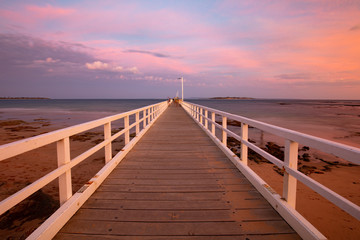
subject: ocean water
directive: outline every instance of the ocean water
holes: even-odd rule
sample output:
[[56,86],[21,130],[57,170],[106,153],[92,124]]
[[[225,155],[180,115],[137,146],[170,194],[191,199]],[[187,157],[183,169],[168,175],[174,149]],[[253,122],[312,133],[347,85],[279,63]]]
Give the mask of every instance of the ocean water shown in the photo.
[[0,120],[15,119],[21,119],[27,121],[42,118],[50,120],[53,123],[63,126],[69,126],[101,118],[131,110],[163,101],[163,99],[28,99],[26,100],[0,100]]
[[[228,100],[192,99],[187,101],[213,108],[261,121],[282,127],[351,145],[360,147],[360,100],[278,100],[266,99],[244,100]],[[160,102],[167,99],[53,99],[48,100],[0,100],[0,120],[15,119],[21,119],[27,121],[31,121],[35,119],[42,118],[48,119],[53,123],[63,127],[73,125],[142,107],[148,105]]]
[[360,147],[360,100],[280,100],[276,99],[234,100],[222,100],[200,99],[198,100],[189,100],[191,102],[239,115],[282,127],[319,137],[353,146]]

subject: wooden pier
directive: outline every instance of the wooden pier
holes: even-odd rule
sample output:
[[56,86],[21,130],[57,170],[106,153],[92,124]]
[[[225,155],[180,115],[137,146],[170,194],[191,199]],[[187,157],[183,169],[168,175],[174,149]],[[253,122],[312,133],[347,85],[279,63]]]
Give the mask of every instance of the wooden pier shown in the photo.
[[58,233],[53,239],[197,239],[301,239],[297,234],[281,217],[241,173],[227,157],[181,107],[172,104],[160,117],[136,145],[106,179],[96,191]]
[[[0,146],[0,161],[17,156],[50,144],[56,144],[58,167],[0,202],[0,216],[54,180],[58,180],[60,207],[39,227],[28,236],[27,240],[70,239],[125,239],[129,240],[142,239],[237,239],[246,240],[283,239],[306,239],[323,240],[327,238],[296,210],[297,186],[298,181],[310,188],[356,219],[360,220],[360,207],[327,187],[298,171],[298,150],[301,145],[310,147],[346,160],[354,164],[360,164],[360,149],[254,120],[208,107],[188,102],[172,103],[165,101],[158,103],[33,137]],[[277,193],[259,176],[248,165],[248,149],[252,150],[284,171],[282,193]],[[84,161],[98,151],[103,151],[105,160],[104,165],[95,176],[85,183],[81,189],[74,193],[72,189],[72,168]],[[250,127],[272,134],[284,140],[284,159],[280,159],[254,144],[249,139]],[[71,158],[70,137],[100,127],[104,129],[104,140],[79,155]],[[227,136],[232,137],[239,141],[241,152],[237,155],[227,147]],[[112,143],[119,138],[123,138],[125,145],[121,150],[112,151]],[[240,134],[233,132],[227,126],[228,121],[235,121],[240,127]],[[113,131],[112,124],[120,121],[124,127]]]

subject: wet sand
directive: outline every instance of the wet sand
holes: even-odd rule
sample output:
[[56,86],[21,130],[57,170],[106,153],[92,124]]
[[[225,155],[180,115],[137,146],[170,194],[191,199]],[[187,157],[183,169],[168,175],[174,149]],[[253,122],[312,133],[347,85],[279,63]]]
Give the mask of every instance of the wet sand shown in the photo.
[[[58,184],[57,179],[47,185],[41,190],[22,202],[0,217],[0,239],[24,239],[55,211],[59,207]],[[56,144],[54,143],[40,148],[0,162],[0,201],[15,193],[36,180],[57,168],[56,149]],[[59,126],[53,125],[48,119],[35,119],[31,121],[13,120],[0,120],[0,145],[16,141],[59,129]],[[72,169],[72,174],[73,192],[75,192],[97,173],[104,165],[104,150],[100,150],[95,154],[84,161]],[[93,130],[70,137],[71,154],[71,158],[73,158],[81,153],[94,146],[103,140],[103,136],[102,129],[93,129]],[[113,146],[114,153],[122,148],[123,144],[120,138]]]
[[[330,188],[356,204],[360,205],[360,167],[351,165],[344,161],[309,148],[309,149],[301,147],[299,164],[300,170],[312,178]],[[360,222],[344,212],[299,182],[298,187],[297,210],[303,215],[329,239],[358,239],[360,235]],[[12,209],[6,214],[0,217],[0,235],[5,239],[23,239],[41,224],[58,206],[58,190],[57,181],[53,181],[31,197]],[[2,200],[53,170],[57,168],[56,151],[56,145],[52,144],[4,161],[0,162],[0,199]],[[0,120],[0,145],[55,130],[60,127],[52,124],[49,119],[37,118],[30,121],[24,121],[16,119],[10,120]],[[104,164],[104,154],[102,150],[72,170],[73,182],[73,191],[75,192],[97,172]],[[281,171],[254,154],[250,154],[250,167],[262,177],[274,189],[281,194],[282,190],[282,180]],[[71,157],[74,157],[100,142],[103,138],[102,129],[94,129],[88,132],[77,135],[71,138]],[[274,154],[280,154],[283,149],[280,142],[269,143],[273,138],[265,135],[260,144],[260,137],[254,137],[253,141]],[[113,147],[114,153],[122,148],[121,138]],[[234,151],[239,148],[234,144]],[[27,211],[31,208],[35,211]]]

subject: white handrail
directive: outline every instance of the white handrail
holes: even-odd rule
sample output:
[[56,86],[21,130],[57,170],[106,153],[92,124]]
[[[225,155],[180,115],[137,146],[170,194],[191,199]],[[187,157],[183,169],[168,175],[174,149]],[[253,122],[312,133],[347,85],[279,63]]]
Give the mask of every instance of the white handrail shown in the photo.
[[[74,126],[44,134],[7,144],[0,146],[0,161],[19,155],[28,151],[33,150],[52,143],[57,142],[58,159],[59,167],[12,195],[8,197],[0,202],[0,215],[2,214],[46,185],[57,178],[59,178],[59,192],[60,204],[62,205],[72,196],[71,183],[71,169],[99,150],[105,147],[105,164],[109,162],[112,158],[111,148],[105,146],[111,146],[111,142],[120,136],[124,134],[127,141],[129,141],[128,137],[131,129],[136,127],[136,134],[138,134],[139,123],[144,122],[143,129],[150,125],[150,120],[145,124],[146,119],[150,115],[144,115],[139,119],[138,114],[141,112],[145,113],[148,110],[153,109],[151,122],[155,120],[154,116],[158,116],[167,108],[168,103],[166,101],[122,113]],[[69,137],[100,126],[104,126],[104,140],[95,146],[74,158],[70,159],[69,153],[70,149],[69,142]],[[130,125],[125,121],[126,127],[118,132],[111,136],[111,122],[121,119],[128,119],[132,115],[136,115],[135,122]]]
[[[253,173],[247,165],[247,148],[250,148],[280,168],[284,169],[284,180],[283,195],[281,199],[286,201],[285,207],[289,209],[285,210],[290,213],[295,211],[296,188],[296,180],[300,181],[307,186],[314,190],[340,208],[360,221],[360,207],[297,170],[298,143],[315,148],[342,158],[356,164],[360,164],[360,149],[309,135],[279,127],[233,114],[200,105],[182,101],[182,105],[189,114],[223,150],[228,156],[234,159],[236,165],[241,164],[240,170],[244,170]],[[248,125],[266,132],[285,138],[286,142],[285,147],[285,157],[284,162],[248,141]],[[225,138],[226,134],[235,138],[241,143],[241,159],[235,155],[227,148]],[[241,123],[241,127],[242,137],[227,129],[226,123],[227,119],[235,120]],[[215,135],[215,127],[219,128],[222,132],[222,136],[219,140]],[[222,118],[222,125],[215,122],[215,114],[220,115]],[[310,234],[315,239],[324,238],[320,233]],[[269,190],[268,185],[260,184],[253,184],[256,186],[260,186]],[[259,176],[255,176],[254,181],[258,181]],[[205,128],[204,120],[208,123]],[[208,124],[212,126],[210,131]],[[279,200],[273,205],[275,207]],[[309,225],[308,221],[305,225]],[[211,118],[208,117],[211,113]]]

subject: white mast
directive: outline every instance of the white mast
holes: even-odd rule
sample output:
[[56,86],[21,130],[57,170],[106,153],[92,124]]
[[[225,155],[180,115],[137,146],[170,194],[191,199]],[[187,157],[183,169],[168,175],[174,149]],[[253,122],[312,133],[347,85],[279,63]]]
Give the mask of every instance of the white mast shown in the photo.
[[183,77],[177,79],[181,79],[182,89],[182,102],[184,100],[183,89]]

